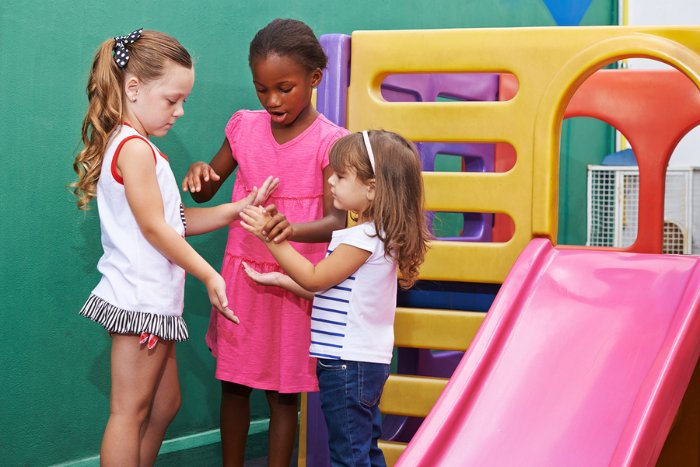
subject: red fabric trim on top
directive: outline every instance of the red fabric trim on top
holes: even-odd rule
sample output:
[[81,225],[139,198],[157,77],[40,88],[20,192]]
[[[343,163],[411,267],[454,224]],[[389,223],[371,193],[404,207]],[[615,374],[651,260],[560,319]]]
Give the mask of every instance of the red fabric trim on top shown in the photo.
[[130,140],[135,138],[144,140],[149,146],[153,154],[154,160],[157,164],[156,154],[152,147],[144,137],[139,135],[132,135],[127,137],[121,141],[116,149],[111,165],[111,172],[113,177],[118,183],[123,185],[123,178],[118,174],[117,169],[117,163],[118,157],[123,146],[126,142]]

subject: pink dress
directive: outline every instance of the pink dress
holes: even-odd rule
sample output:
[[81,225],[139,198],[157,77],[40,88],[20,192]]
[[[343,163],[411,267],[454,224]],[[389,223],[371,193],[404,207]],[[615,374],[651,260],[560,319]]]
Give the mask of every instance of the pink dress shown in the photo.
[[[243,260],[260,272],[282,271],[263,243],[241,227],[236,220],[230,227],[221,273],[226,281],[229,306],[241,320],[239,325],[232,324],[213,309],[206,341],[216,359],[216,378],[255,388],[289,393],[318,391],[315,373],[315,360],[309,357],[310,335],[310,302],[280,288],[258,285],[248,278],[241,264]],[[278,144],[272,134],[269,114],[264,111],[237,111],[228,123],[225,132],[238,166],[232,197],[235,201],[246,196],[254,186],[260,186],[268,175],[280,177],[280,185],[267,202],[274,205],[294,224],[323,218],[323,169],[329,164],[328,153],[332,143],[347,133],[321,115],[302,133],[288,143]],[[293,243],[293,247],[316,264],[325,256],[327,243]]]

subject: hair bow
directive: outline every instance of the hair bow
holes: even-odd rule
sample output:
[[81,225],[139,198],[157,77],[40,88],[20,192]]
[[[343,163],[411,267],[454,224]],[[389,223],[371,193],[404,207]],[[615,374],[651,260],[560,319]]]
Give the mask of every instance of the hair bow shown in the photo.
[[129,58],[129,52],[126,46],[133,43],[140,38],[144,28],[141,28],[128,35],[122,36],[114,36],[115,43],[113,50],[113,56],[116,63],[119,68],[123,68],[127,65]]

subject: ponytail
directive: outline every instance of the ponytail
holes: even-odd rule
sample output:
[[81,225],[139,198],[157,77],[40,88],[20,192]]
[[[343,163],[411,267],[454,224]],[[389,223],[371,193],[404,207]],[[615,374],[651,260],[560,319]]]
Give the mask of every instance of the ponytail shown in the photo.
[[[88,210],[90,201],[96,196],[96,190],[106,149],[113,133],[121,124],[123,117],[122,89],[124,82],[124,75],[127,71],[145,83],[161,77],[167,61],[172,61],[191,70],[193,61],[186,49],[173,37],[160,31],[142,31],[139,37],[127,43],[128,51],[128,61],[119,66],[114,58],[115,39],[109,39],[102,43],[94,57],[87,85],[88,107],[82,126],[82,142],[84,147],[75,158],[73,168],[79,179],[69,185],[78,200],[77,204],[79,209]],[[135,33],[117,39],[133,38]]]
[[123,73],[113,59],[112,52],[114,40],[110,39],[102,43],[94,58],[87,86],[88,103],[88,109],[82,125],[82,140],[84,147],[74,160],[73,168],[78,176],[78,180],[70,185],[75,195],[78,199],[77,204],[79,209],[87,211],[90,200],[96,196],[96,186],[100,175],[102,162],[109,139],[113,131],[121,121],[122,115],[122,100],[121,91],[123,79]]

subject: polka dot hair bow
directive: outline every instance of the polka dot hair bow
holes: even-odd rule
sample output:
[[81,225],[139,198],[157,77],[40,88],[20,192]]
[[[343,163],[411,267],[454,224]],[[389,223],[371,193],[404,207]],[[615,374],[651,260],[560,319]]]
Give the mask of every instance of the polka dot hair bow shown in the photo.
[[113,57],[118,67],[123,68],[127,65],[129,58],[129,52],[126,46],[133,43],[140,38],[144,28],[141,28],[125,36],[118,36],[114,37],[115,41],[115,44],[113,48]]

